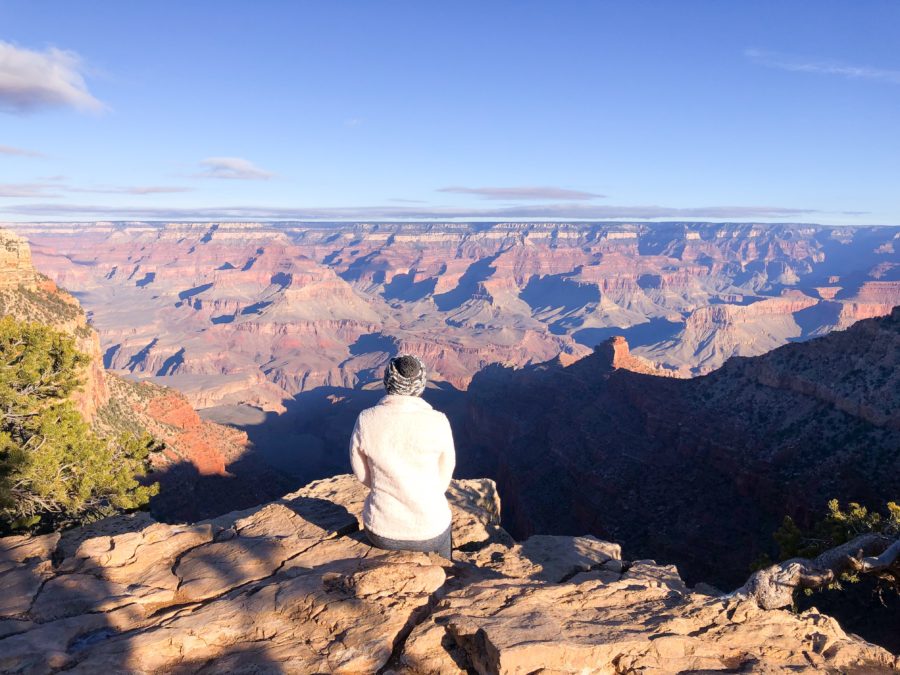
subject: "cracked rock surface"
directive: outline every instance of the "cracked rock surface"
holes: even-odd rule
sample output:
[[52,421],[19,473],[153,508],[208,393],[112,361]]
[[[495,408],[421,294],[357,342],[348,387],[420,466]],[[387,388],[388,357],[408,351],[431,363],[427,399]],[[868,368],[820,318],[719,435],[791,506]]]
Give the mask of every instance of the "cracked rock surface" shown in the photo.
[[315,482],[270,504],[189,525],[156,524],[146,513],[117,517],[62,534],[0,538],[0,673],[51,673],[63,670],[87,673],[455,673],[630,673],[727,672],[872,673],[900,671],[897,657],[846,632],[832,619],[813,610],[797,615],[781,610],[765,611],[751,602],[686,588],[675,568],[650,561],[622,562],[620,546],[591,537],[535,536],[517,544],[499,526],[500,505],[493,482],[485,479],[455,481],[448,493],[454,510],[454,564],[433,554],[382,551],[368,546],[357,519],[367,490],[350,475]]

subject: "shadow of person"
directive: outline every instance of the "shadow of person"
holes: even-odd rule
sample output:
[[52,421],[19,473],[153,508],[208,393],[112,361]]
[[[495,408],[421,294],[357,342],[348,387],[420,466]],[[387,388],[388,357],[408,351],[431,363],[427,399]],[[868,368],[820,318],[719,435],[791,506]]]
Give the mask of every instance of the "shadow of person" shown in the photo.
[[[279,574],[286,562],[303,553],[313,540],[323,541],[358,530],[357,520],[345,506],[323,498],[299,495],[257,508],[190,525],[168,525],[156,522],[146,513],[115,516],[80,528],[38,537],[6,537],[0,541],[0,672],[40,673],[101,666],[109,672],[134,672],[149,663],[166,663],[177,672],[284,672],[291,646],[275,640],[247,640],[259,629],[252,616],[225,615],[219,628],[227,640],[236,640],[210,658],[210,649],[197,650],[207,658],[195,658],[187,651],[182,654],[163,653],[155,641],[160,623],[188,615],[209,603],[242,595],[253,597],[256,586]],[[335,554],[345,551],[337,544]]]
[[329,535],[342,535],[351,533],[359,529],[357,518],[344,506],[332,501],[315,497],[297,496],[297,497],[279,501],[299,516],[316,526],[322,528]]

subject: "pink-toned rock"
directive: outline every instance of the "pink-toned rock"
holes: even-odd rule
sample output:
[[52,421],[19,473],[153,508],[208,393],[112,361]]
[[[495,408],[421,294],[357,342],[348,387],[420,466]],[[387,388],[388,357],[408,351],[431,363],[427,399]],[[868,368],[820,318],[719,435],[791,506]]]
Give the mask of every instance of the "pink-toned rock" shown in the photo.
[[619,545],[603,541],[591,536],[580,537],[541,535],[534,535],[520,544],[509,541],[493,542],[473,552],[460,551],[457,556],[483,569],[493,571],[510,578],[532,579],[554,583],[562,582],[578,574],[599,568],[608,562],[621,560],[621,549]]
[[413,615],[428,605],[430,595],[445,581],[442,567],[429,563],[428,555],[396,555],[393,561],[350,558],[334,562],[292,578],[273,579],[271,583],[229,595],[220,600],[174,618],[159,629],[113,639],[78,664],[85,671],[125,669],[141,672],[158,672],[178,667],[187,669],[214,661],[218,670],[232,672],[237,669],[260,668],[292,673],[358,673],[375,672],[389,660],[396,638]]
[[38,561],[49,559],[60,541],[60,533],[53,533],[39,536],[12,536],[0,538],[0,572],[11,569],[30,559]]
[[113,369],[181,385],[194,406],[247,404],[283,412],[285,399],[317,387],[349,387],[374,382],[389,353],[407,350],[425,359],[434,378],[465,389],[476,372],[492,362],[516,367],[557,358],[567,362],[589,355],[595,330],[601,341],[614,329],[628,330],[659,323],[682,329],[634,348],[629,367],[644,369],[666,365],[659,373],[700,374],[718,367],[732,355],[758,355],[799,337],[827,332],[863,317],[884,314],[900,301],[900,287],[886,276],[898,263],[898,250],[888,229],[866,228],[840,233],[841,241],[868,245],[872,263],[861,286],[835,291],[840,255],[832,260],[833,231],[817,226],[639,224],[501,223],[479,226],[445,223],[282,225],[262,223],[96,224],[79,227],[35,223],[10,225],[32,241],[35,265],[61,285],[84,293]]

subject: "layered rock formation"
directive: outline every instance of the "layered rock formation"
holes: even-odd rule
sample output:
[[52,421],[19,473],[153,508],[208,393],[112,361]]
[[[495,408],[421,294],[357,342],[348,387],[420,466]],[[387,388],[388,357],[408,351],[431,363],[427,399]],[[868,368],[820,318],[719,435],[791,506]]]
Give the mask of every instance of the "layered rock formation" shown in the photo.
[[78,291],[101,334],[107,367],[181,388],[196,407],[248,404],[278,412],[289,399],[314,389],[359,387],[374,381],[388,354],[408,350],[427,360],[435,378],[464,390],[474,373],[493,363],[519,367],[562,355],[563,361],[580,358],[609,337],[623,334],[652,370],[683,375],[708,373],[733,355],[758,355],[790,341],[807,339],[862,319],[885,314],[900,301],[900,253],[894,229],[738,224],[409,223],[405,224],[104,223],[83,225],[13,224],[34,243],[37,266],[64,286]]
[[798,615],[782,610],[765,611],[749,600],[686,587],[675,568],[648,561],[622,561],[619,547],[590,537],[532,537],[518,545],[497,525],[499,504],[491,481],[455,481],[449,493],[454,512],[455,564],[431,554],[381,551],[368,546],[357,520],[366,489],[348,475],[314,483],[271,504],[190,525],[163,525],[142,514],[118,517],[60,535],[0,539],[0,670],[20,673],[95,672],[434,673],[646,673],[705,672],[885,673],[900,670],[897,656],[844,632],[834,620],[812,609]]
[[[663,368],[643,358],[632,354],[628,342],[624,336],[614,336],[595,347],[595,352],[603,355],[612,368],[627,370],[633,372],[666,377],[677,377],[681,373],[669,369]],[[560,365],[567,366],[575,361],[568,362],[560,361]]]
[[152,457],[154,470],[162,470],[183,462],[191,463],[200,476],[229,476],[226,466],[238,460],[247,450],[248,440],[244,432],[203,420],[180,392],[146,382],[133,382],[111,375],[108,380],[112,393],[110,403],[101,410],[99,424],[103,430],[148,432],[165,446]]
[[0,230],[0,289],[17,289],[21,287],[32,291],[36,288],[37,276],[32,266],[30,250],[25,239],[8,230]]

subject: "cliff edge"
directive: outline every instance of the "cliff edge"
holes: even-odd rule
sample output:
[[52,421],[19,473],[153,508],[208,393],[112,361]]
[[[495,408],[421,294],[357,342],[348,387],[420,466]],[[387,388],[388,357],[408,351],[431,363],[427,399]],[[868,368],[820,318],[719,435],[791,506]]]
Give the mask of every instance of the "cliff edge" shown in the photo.
[[269,504],[189,525],[161,524],[145,513],[116,517],[61,534],[0,538],[0,671],[13,673],[95,672],[434,673],[667,673],[689,671],[831,673],[896,672],[900,664],[889,652],[844,632],[835,620],[813,609],[797,615],[781,610],[763,610],[752,601],[724,595],[708,587],[688,589],[675,568],[650,561],[622,561],[619,546],[590,537],[536,535],[519,544],[498,526],[500,505],[492,480],[455,480],[449,492],[454,512],[455,565],[432,554],[381,551],[367,546],[358,519],[366,489],[350,475],[320,480]]

